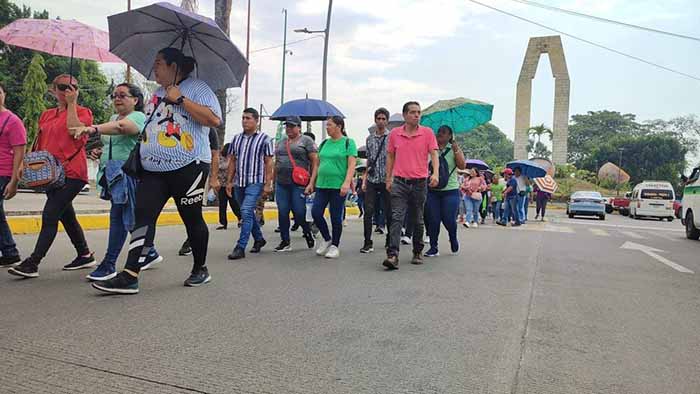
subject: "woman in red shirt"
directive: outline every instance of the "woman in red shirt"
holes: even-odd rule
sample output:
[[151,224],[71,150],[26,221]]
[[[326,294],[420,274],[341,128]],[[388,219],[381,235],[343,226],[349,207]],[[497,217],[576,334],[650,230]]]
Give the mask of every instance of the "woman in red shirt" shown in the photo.
[[58,106],[47,110],[40,116],[36,146],[36,150],[44,150],[50,152],[63,165],[66,176],[65,185],[61,188],[48,191],[46,203],[43,210],[41,230],[32,254],[19,265],[9,269],[10,274],[30,278],[38,277],[38,265],[48,252],[56,236],[59,220],[63,225],[77,253],[77,257],[62,268],[66,271],[95,266],[96,262],[88,246],[82,229],[76,217],[72,202],[88,181],[87,174],[87,163],[85,147],[88,136],[84,134],[78,137],[74,136],[75,132],[69,129],[73,128],[92,125],[93,117],[90,109],[77,105],[77,100],[79,92],[77,79],[65,74],[55,78],[50,92],[57,98]]

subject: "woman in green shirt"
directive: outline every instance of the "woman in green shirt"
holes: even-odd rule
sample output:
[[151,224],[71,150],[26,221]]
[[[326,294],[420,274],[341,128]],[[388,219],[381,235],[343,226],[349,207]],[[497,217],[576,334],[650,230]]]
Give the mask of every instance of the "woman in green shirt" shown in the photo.
[[[314,169],[310,182],[305,191],[307,195],[313,193],[315,188],[315,196],[312,211],[314,221],[324,240],[316,251],[317,255],[329,258],[338,258],[340,254],[338,248],[343,226],[343,214],[345,209],[344,204],[346,196],[350,190],[356,163],[357,149],[355,142],[346,136],[344,119],[338,116],[334,116],[328,119],[326,127],[329,137],[319,145],[319,167]],[[329,231],[327,223],[324,217],[324,210],[329,206],[332,228],[332,237]]]
[[[123,247],[129,232],[134,228],[134,217],[136,181],[122,172],[121,167],[128,158],[132,150],[138,142],[139,134],[142,130],[146,121],[143,111],[144,105],[144,98],[140,89],[135,85],[124,83],[115,87],[111,96],[114,107],[117,113],[111,117],[109,122],[93,126],[76,128],[77,135],[87,132],[100,134],[103,147],[90,152],[90,158],[100,160],[99,170],[96,178],[101,192],[101,198],[110,200],[111,204],[110,215],[110,225],[107,250],[104,258],[101,263],[92,273],[87,276],[88,280],[101,281],[113,278],[116,274],[116,261]],[[163,260],[153,247],[145,260],[143,270]]]
[[444,157],[448,165],[448,170],[450,174],[447,184],[442,190],[428,189],[425,212],[428,235],[430,239],[430,248],[425,254],[426,258],[439,256],[438,247],[438,241],[440,230],[440,222],[444,225],[448,233],[451,247],[451,253],[456,254],[459,250],[459,243],[457,237],[457,214],[461,198],[459,190],[460,186],[456,169],[465,169],[466,161],[463,153],[459,146],[453,138],[453,130],[448,126],[441,126],[437,133],[437,139],[439,150],[438,155]]

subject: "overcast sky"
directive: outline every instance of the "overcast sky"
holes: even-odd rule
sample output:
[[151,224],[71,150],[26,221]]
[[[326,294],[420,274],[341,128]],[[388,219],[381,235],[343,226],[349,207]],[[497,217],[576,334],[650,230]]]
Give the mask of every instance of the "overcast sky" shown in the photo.
[[[385,106],[394,114],[406,100],[418,100],[425,107],[439,99],[463,96],[495,104],[493,122],[512,139],[515,114],[515,87],[529,37],[557,34],[547,30],[484,8],[465,0],[335,0],[332,17],[329,65],[328,99],[345,113],[350,136],[364,140],[376,107]],[[698,95],[700,82],[664,71],[563,36],[564,48],[571,80],[571,114],[604,109],[635,113],[642,120],[673,117],[692,113],[700,114]],[[280,104],[282,48],[255,51],[283,43],[283,7],[289,11],[288,42],[296,41],[310,36],[292,32],[296,28],[324,29],[327,0],[253,0],[249,104],[257,107],[262,103],[271,114]],[[700,42],[673,38],[551,12],[507,0],[480,0],[485,3],[549,26],[686,73],[700,76]],[[700,0],[537,0],[542,3],[700,38]],[[288,46],[294,54],[287,57],[286,100],[305,97],[320,98],[323,39],[317,38]],[[47,9],[52,17],[73,18],[106,30],[108,15],[126,10],[126,0],[108,1],[67,0],[18,0],[36,9]],[[552,124],[554,82],[547,57],[542,57],[533,89],[533,124]],[[233,0],[231,39],[245,52],[245,0]],[[241,107],[229,114],[228,136],[238,131]],[[199,0],[199,13],[213,18],[213,0]],[[132,0],[134,9],[154,1]],[[271,121],[263,124],[271,135],[275,126]],[[242,89],[232,89],[233,94],[240,95]]]

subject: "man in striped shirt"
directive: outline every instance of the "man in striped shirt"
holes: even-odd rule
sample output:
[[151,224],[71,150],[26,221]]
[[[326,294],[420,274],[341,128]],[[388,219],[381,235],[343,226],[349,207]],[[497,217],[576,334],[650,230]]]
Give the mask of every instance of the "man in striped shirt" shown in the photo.
[[256,203],[261,196],[265,197],[272,193],[273,169],[273,141],[267,134],[257,131],[259,118],[258,112],[252,108],[248,108],[243,111],[242,118],[242,124],[243,132],[234,136],[230,144],[229,153],[232,161],[228,166],[226,191],[228,196],[236,198],[241,208],[242,223],[239,240],[228,258],[232,260],[245,258],[245,252],[251,233],[254,239],[254,244],[250,251],[252,253],[258,253],[266,243],[258,222],[255,217]]

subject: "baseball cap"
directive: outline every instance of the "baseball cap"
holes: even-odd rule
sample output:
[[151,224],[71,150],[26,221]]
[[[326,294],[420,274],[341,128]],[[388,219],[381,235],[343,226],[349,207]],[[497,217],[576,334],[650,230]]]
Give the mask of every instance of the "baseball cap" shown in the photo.
[[292,125],[297,126],[301,126],[301,122],[302,122],[299,116],[295,116],[294,115],[290,116],[287,116],[284,121],[285,125],[289,124]]
[[504,169],[503,173],[507,175],[511,175],[513,174],[513,170],[511,168],[508,168]]

